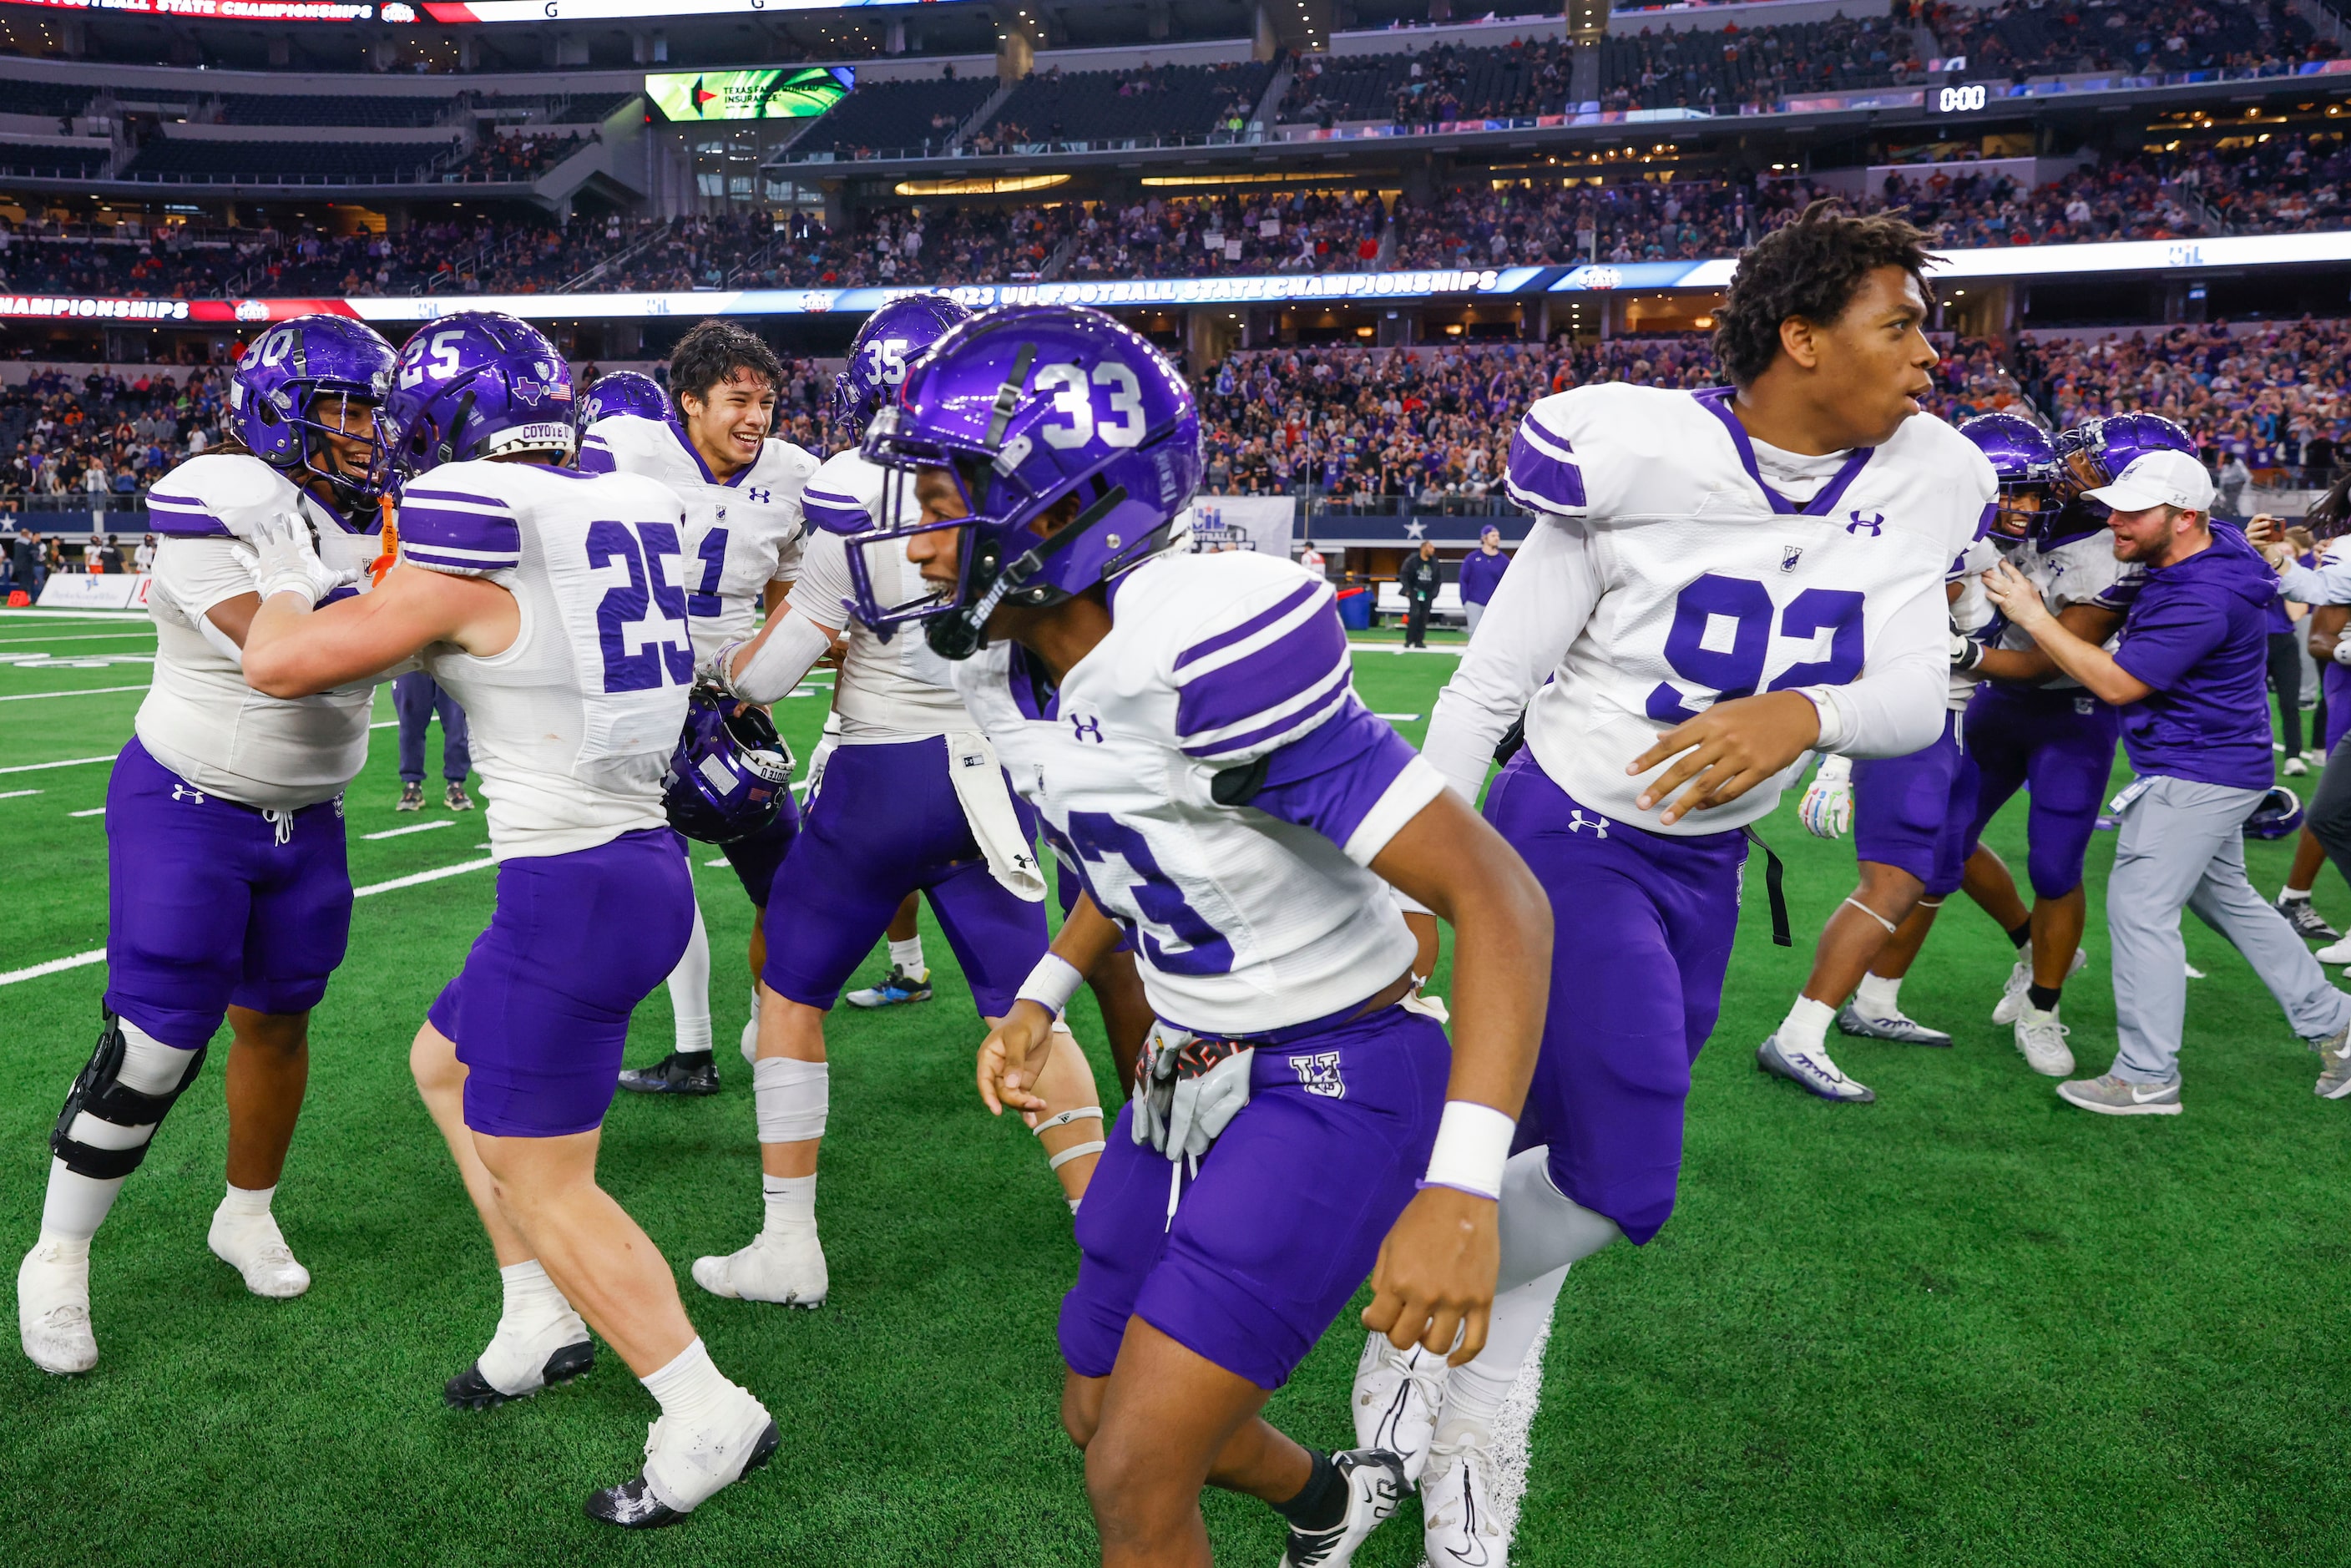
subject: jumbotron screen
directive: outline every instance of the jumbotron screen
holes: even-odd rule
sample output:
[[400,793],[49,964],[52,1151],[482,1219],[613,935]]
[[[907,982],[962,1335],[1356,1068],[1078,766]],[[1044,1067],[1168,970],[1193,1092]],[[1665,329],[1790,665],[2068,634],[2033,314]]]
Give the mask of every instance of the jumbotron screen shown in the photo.
[[809,67],[722,70],[651,75],[646,78],[646,95],[670,121],[680,122],[766,119],[812,118],[823,114],[853,88],[852,67]]

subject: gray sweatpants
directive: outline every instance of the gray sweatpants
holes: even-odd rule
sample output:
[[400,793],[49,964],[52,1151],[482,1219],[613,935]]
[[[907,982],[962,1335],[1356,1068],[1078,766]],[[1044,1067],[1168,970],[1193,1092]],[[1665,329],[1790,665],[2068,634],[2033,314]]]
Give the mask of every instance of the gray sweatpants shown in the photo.
[[2286,918],[2251,886],[2245,868],[2241,828],[2263,792],[2156,776],[2126,809],[2106,899],[2119,1045],[2112,1072],[2127,1082],[2167,1083],[2177,1079],[2186,998],[2186,956],[2179,918],[2183,905],[2231,942],[2248,961],[2304,1040],[2322,1040],[2351,1022],[2351,996],[2336,989]]
[[1483,603],[1465,602],[1466,634],[1474,636],[1486,607]]

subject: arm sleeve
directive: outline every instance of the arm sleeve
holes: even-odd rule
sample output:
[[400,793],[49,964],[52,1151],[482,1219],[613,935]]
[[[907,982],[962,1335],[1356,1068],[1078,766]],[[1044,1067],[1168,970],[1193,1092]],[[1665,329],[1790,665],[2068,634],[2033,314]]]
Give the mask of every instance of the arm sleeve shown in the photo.
[[1848,685],[1803,688],[1823,708],[1819,749],[1856,758],[1901,757],[1934,744],[1943,729],[1949,677],[1949,615],[1942,581],[1925,582],[1886,619],[1862,674]]
[[787,602],[792,612],[820,625],[836,630],[848,626],[851,618],[848,608],[853,591],[847,561],[845,541],[836,534],[822,531],[809,538],[799,558],[793,585]]
[[796,609],[787,608],[778,623],[770,626],[748,664],[731,678],[736,693],[746,700],[763,706],[773,704],[790,693],[830,647],[833,633]]
[[1555,515],[1539,517],[1489,602],[1478,633],[1435,706],[1423,754],[1465,800],[1476,800],[1496,746],[1542,683],[1556,670],[1599,601],[1603,583],[1591,556],[1589,528],[1583,519]]
[[519,525],[505,498],[413,484],[403,491],[396,516],[402,560],[452,575],[484,576],[520,566],[521,544]]
[[2280,592],[2283,597],[2312,606],[2351,603],[2351,559],[2322,559],[2315,567],[2293,565],[2281,576]]
[[1263,781],[1249,806],[1324,835],[1358,864],[1368,864],[1395,835],[1445,788],[1444,780],[1395,730],[1350,695],[1343,709],[1306,735],[1279,747],[1263,758]]

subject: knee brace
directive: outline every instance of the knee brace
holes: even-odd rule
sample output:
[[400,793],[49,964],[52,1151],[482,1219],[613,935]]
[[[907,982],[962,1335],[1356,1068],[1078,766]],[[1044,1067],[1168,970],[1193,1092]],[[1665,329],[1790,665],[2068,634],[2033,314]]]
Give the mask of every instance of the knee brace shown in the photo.
[[[144,1160],[153,1131],[200,1071],[209,1046],[186,1053],[121,1022],[110,1010],[104,1013],[101,1033],[92,1054],[72,1085],[50,1138],[51,1152],[74,1174],[100,1180],[127,1176]],[[77,1135],[77,1124],[85,1113],[95,1123],[120,1130],[124,1138],[113,1147]],[[141,1082],[158,1086],[148,1090],[134,1086]],[[171,1059],[184,1058],[184,1066]]]
[[754,1065],[755,1116],[758,1141],[764,1144],[799,1143],[821,1138],[825,1132],[829,1107],[829,1064],[777,1057],[758,1059]]

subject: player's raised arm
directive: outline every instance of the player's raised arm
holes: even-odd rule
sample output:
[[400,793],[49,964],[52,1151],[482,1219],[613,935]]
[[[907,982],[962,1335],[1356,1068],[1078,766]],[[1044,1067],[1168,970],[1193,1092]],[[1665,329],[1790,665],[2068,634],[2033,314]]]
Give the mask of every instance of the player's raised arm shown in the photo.
[[1387,1234],[1372,1277],[1374,1295],[1363,1322],[1401,1349],[1416,1343],[1459,1365],[1483,1349],[1500,1254],[1497,1219],[1503,1169],[1540,1044],[1550,978],[1552,930],[1549,900],[1517,852],[1461,799],[1441,791],[1404,825],[1371,862],[1371,870],[1445,919],[1455,930],[1452,1037],[1454,1050],[1445,1112],[1423,1187]]
[[510,591],[480,577],[451,575],[402,562],[375,591],[319,608],[317,601],[340,580],[322,568],[297,518],[272,531],[257,544],[262,601],[246,632],[243,667],[248,685],[266,695],[285,699],[332,689],[384,671],[434,643],[452,643],[475,654],[492,655],[510,644],[520,625],[519,611]]

